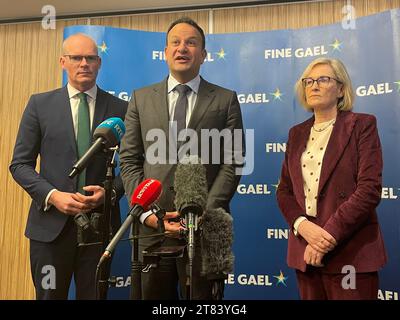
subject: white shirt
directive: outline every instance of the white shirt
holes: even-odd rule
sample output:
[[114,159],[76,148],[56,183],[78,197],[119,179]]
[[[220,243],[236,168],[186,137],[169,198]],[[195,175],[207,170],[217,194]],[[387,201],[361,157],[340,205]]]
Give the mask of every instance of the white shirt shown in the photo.
[[[68,83],[67,86],[68,95],[71,108],[71,112],[73,123],[75,135],[75,140],[77,136],[78,126],[78,108],[80,99],[77,95],[81,92],[73,87]],[[92,125],[94,116],[95,109],[95,105],[97,94],[97,87],[96,85],[83,93],[87,93],[87,100],[89,108],[90,124],[90,130],[92,129]],[[45,200],[44,211],[48,211],[50,208],[52,206],[47,203],[51,195],[57,189],[52,189],[47,195]]]
[[[187,93],[188,103],[186,113],[186,128],[188,125],[195,106],[197,99],[198,91],[201,79],[198,74],[195,78],[188,82],[182,84],[189,86],[192,90]],[[181,84],[170,74],[167,83],[167,89],[168,95],[167,99],[168,103],[168,107],[170,123],[170,126],[172,126],[172,122],[175,110],[176,104],[179,94],[177,90],[174,90],[177,85]]]
[[[77,95],[81,92],[80,91],[76,89],[69,84],[67,86],[70,103],[73,122],[74,127],[75,137],[77,136],[78,126],[78,108],[80,99]],[[92,126],[94,115],[96,98],[97,94],[97,87],[95,84],[95,86],[88,90],[83,93],[87,93],[87,100],[89,108],[90,124],[90,131],[92,128]]]
[[[306,148],[301,157],[301,165],[303,180],[303,186],[305,197],[305,203],[306,215],[316,217],[317,215],[317,202],[319,183],[323,159],[327,145],[333,129],[334,119],[322,123],[314,124],[310,131],[309,138],[307,142]],[[302,216],[295,220],[293,227],[295,235],[297,235],[297,228],[301,222],[307,219],[306,217]]]

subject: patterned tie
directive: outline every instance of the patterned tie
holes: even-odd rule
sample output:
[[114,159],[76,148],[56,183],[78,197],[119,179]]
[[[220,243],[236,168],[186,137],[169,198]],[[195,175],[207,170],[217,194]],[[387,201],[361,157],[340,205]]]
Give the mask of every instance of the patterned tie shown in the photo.
[[[80,159],[90,147],[90,123],[89,108],[87,100],[87,95],[81,92],[77,95],[80,99],[78,109],[78,123],[77,140],[78,158]],[[85,194],[83,187],[85,186],[86,170],[85,168],[79,175],[78,180],[78,192]]]
[[179,96],[176,103],[175,109],[174,116],[173,120],[177,122],[177,135],[178,133],[178,136],[180,131],[186,128],[186,112],[188,104],[187,94],[191,89],[189,86],[180,84],[175,87],[176,88],[174,89],[178,91],[179,95]]

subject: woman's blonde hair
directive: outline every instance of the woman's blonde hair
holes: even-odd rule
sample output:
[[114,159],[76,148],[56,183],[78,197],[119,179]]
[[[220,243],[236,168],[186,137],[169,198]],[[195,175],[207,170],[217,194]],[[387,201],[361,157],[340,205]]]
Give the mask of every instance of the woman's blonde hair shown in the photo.
[[347,111],[353,108],[354,95],[351,81],[345,66],[341,61],[337,59],[325,58],[319,58],[312,61],[306,68],[301,76],[297,81],[295,85],[295,90],[297,97],[299,101],[307,111],[311,111],[314,109],[308,105],[306,100],[305,89],[303,85],[302,79],[308,76],[311,71],[315,66],[320,64],[329,65],[332,69],[334,73],[336,79],[339,80],[342,86],[343,93],[343,97],[338,99],[337,108],[339,110]]

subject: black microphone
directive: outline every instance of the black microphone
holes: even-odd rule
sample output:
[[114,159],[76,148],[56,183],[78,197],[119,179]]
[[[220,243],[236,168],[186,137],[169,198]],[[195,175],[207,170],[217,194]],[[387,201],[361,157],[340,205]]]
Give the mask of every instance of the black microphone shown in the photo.
[[174,188],[176,193],[174,202],[177,210],[181,216],[185,217],[187,227],[189,234],[188,238],[189,254],[189,258],[193,258],[194,254],[194,233],[197,229],[197,220],[199,216],[201,216],[206,206],[207,198],[207,184],[205,167],[200,163],[200,159],[197,157],[185,157],[178,165],[175,174]]
[[202,267],[201,271],[202,275],[206,276],[208,280],[213,281],[212,293],[214,300],[220,300],[223,298],[224,286],[224,280],[228,278],[228,274],[233,271],[234,257],[232,250],[233,236],[233,219],[231,215],[226,212],[222,207],[217,209],[210,209],[205,211],[201,219],[201,224],[202,238],[201,242],[202,248]]
[[124,123],[120,118],[114,117],[115,118],[110,118],[102,122],[95,130],[93,136],[96,140],[92,145],[80,159],[73,165],[73,169],[69,175],[69,178],[73,178],[83,170],[87,167],[89,162],[96,153],[106,148],[112,147],[118,145],[122,137],[125,133],[125,127]]
[[196,156],[194,157],[186,157],[181,160],[177,167],[175,174],[174,188],[175,190],[175,206],[180,215],[185,217],[186,225],[188,232],[187,248],[188,256],[188,275],[186,284],[188,297],[191,300],[193,296],[193,264],[195,252],[195,232],[197,229],[197,225],[198,217],[201,216],[205,208],[207,201],[207,187],[206,172],[205,168],[201,163],[199,158]]
[[207,201],[207,190],[206,169],[200,162],[200,158],[191,156],[183,158],[177,167],[175,174],[174,186],[175,194],[175,199],[174,201],[177,211],[183,216],[190,212],[194,213],[196,215],[202,215],[204,209]]

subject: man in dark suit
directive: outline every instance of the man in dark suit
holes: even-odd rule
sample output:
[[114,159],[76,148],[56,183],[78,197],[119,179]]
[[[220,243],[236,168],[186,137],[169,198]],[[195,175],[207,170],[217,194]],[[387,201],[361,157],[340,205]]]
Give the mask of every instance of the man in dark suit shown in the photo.
[[[96,43],[89,37],[83,34],[74,34],[63,42],[63,53],[59,62],[68,75],[68,85],[56,90],[31,96],[21,121],[10,169],[14,178],[29,194],[33,200],[31,205],[25,234],[30,240],[30,248],[31,270],[37,299],[67,299],[72,274],[74,275],[77,299],[95,299],[95,272],[97,263],[101,254],[101,246],[77,247],[77,227],[74,221],[74,216],[80,213],[102,212],[102,207],[104,200],[104,189],[101,184],[105,181],[107,156],[103,153],[97,154],[78,178],[71,179],[68,177],[73,165],[88,149],[93,131],[103,120],[112,117],[124,118],[127,106],[126,102],[116,98],[96,86],[96,78],[101,65],[101,59],[98,55]],[[120,198],[124,193],[121,179],[116,177],[114,187],[116,197]],[[119,207],[115,206],[111,217],[114,228],[119,224]],[[38,155],[40,155],[40,172],[35,170]]]
[[[201,139],[201,130],[215,130],[219,132],[225,130],[232,134],[235,129],[242,130],[242,117],[239,103],[235,92],[212,84],[201,78],[199,74],[200,67],[206,56],[204,31],[190,18],[181,18],[171,24],[167,33],[165,53],[170,73],[167,79],[159,83],[134,91],[128,109],[125,123],[127,131],[121,143],[121,174],[128,197],[142,180],[151,177],[161,181],[164,191],[159,201],[160,206],[166,209],[167,213],[164,224],[167,231],[177,231],[182,228],[181,224],[171,219],[178,216],[174,203],[173,185],[177,159],[171,151],[178,142],[167,133],[174,131],[175,125],[178,133],[186,127],[196,133],[198,138],[199,154],[203,148],[208,148],[210,160],[216,153],[223,162],[205,164],[208,188],[207,208],[223,208],[229,212],[229,204],[240,180],[240,175],[236,169],[244,163],[237,159],[224,162],[223,148],[209,148],[208,139]],[[175,299],[179,298],[177,288],[179,283],[181,297],[186,297],[186,265],[187,259],[186,252],[183,258],[173,259],[162,259],[158,267],[142,274],[143,299]],[[201,258],[200,247],[196,247],[193,269],[193,299],[211,299],[211,283],[200,274]],[[165,144],[158,154],[167,155],[164,163],[154,161],[151,147],[154,141],[148,141],[147,135],[161,131],[166,136]],[[140,234],[153,234],[157,226],[157,219],[154,214],[145,213],[141,217]],[[174,245],[185,244],[180,239],[168,238],[163,245]],[[140,249],[144,249],[156,240],[145,239],[140,242]],[[235,153],[245,154],[241,143],[239,147],[234,147],[231,156]],[[182,96],[184,101],[183,124],[181,115]],[[220,136],[218,141],[224,140]]]

